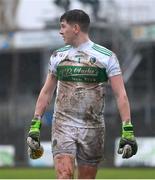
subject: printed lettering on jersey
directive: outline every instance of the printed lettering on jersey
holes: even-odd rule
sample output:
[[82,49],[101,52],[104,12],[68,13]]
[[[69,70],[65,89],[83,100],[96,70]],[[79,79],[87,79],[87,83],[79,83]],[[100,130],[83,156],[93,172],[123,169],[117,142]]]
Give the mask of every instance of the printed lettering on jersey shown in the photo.
[[62,65],[58,65],[57,70],[57,79],[61,81],[76,82],[82,82],[93,83],[106,82],[108,79],[105,68],[94,67],[88,66],[76,66]]

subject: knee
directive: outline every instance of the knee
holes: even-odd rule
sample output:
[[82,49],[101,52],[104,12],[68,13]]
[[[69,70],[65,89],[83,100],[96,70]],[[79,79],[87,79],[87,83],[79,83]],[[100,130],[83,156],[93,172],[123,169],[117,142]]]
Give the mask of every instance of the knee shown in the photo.
[[73,179],[73,173],[65,171],[62,172],[58,174],[57,175],[57,179]]
[[73,172],[69,170],[65,169],[59,170],[61,169],[57,169],[57,179],[73,179]]
[[97,167],[88,165],[80,165],[82,166],[78,166],[78,179],[95,179],[97,172]]
[[57,178],[58,179],[71,179],[73,178],[74,170],[74,158],[72,156],[66,155],[58,155],[60,156],[56,156],[55,161],[55,167]]

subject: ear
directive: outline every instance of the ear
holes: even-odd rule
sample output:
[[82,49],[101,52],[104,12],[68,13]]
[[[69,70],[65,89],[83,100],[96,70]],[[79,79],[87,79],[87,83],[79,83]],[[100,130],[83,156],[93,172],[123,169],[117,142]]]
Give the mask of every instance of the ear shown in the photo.
[[78,24],[74,24],[74,27],[73,27],[75,34],[78,34],[80,31],[80,26]]

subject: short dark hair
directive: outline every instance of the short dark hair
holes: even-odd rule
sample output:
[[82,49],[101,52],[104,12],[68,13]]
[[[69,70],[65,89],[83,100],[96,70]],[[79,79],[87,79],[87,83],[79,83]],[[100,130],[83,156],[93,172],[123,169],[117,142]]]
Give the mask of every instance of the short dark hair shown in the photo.
[[60,22],[63,22],[61,21],[66,20],[68,24],[76,23],[80,26],[81,30],[81,31],[86,32],[88,32],[89,28],[90,20],[89,15],[82,10],[76,9],[72,10],[70,10],[64,13],[60,18]]

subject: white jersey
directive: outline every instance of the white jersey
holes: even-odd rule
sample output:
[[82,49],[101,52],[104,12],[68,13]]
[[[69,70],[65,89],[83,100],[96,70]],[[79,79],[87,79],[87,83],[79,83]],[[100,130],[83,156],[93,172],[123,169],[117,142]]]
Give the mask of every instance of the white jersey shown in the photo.
[[76,48],[68,45],[54,52],[50,59],[49,67],[49,71],[56,76],[58,81],[57,88],[56,98],[54,112],[54,118],[56,122],[64,125],[68,125],[76,127],[96,128],[104,126],[104,111],[105,91],[105,87],[108,81],[109,77],[121,74],[119,63],[114,53],[106,48],[92,42],[93,41],[89,41]]

